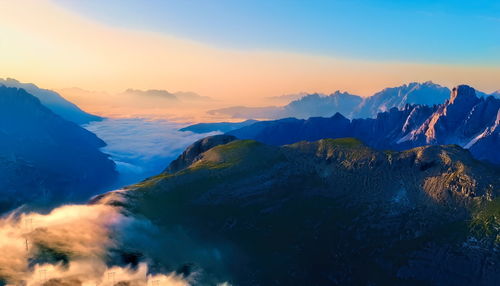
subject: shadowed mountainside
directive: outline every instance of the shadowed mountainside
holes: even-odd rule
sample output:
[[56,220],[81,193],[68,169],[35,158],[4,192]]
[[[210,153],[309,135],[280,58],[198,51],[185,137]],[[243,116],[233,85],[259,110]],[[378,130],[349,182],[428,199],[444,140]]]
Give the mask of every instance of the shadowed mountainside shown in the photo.
[[[468,151],[456,145],[420,147],[401,152],[383,152],[374,150],[351,138],[323,140],[276,147],[249,140],[232,141],[233,137],[206,138],[204,145],[217,146],[210,149],[192,147],[190,164],[183,168],[175,164],[175,168],[130,187],[126,191],[109,193],[96,198],[95,203],[106,203],[122,208],[128,213],[147,218],[164,230],[181,230],[191,242],[199,243],[211,259],[198,260],[178,253],[176,262],[181,265],[189,263],[198,269],[215,272],[236,285],[493,285],[500,279],[499,226],[500,211],[498,198],[500,187],[500,169],[474,159]],[[158,251],[152,255],[159,263],[178,246],[168,239],[155,241]],[[200,272],[199,280],[201,284],[207,272]]]
[[107,156],[98,150],[106,144],[92,133],[72,122],[66,121],[42,105],[39,100],[22,89],[0,86],[0,158],[4,162],[1,166],[2,171],[1,188],[1,211],[35,200],[47,202],[59,202],[68,199],[82,199],[96,193],[105,186],[111,183],[116,176],[115,165]]
[[42,89],[31,83],[22,83],[14,79],[9,78],[5,79],[0,79],[0,86],[5,85],[3,86],[9,87],[22,88],[32,95],[38,98],[42,104],[56,114],[67,120],[80,125],[90,123],[88,122],[102,120],[101,117],[84,112],[79,107],[63,98],[62,96],[55,92],[47,89]]

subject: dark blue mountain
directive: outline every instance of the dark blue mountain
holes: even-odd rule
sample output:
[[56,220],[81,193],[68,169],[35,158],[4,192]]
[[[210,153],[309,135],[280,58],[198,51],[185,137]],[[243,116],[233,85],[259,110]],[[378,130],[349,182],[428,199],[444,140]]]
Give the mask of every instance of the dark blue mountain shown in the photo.
[[0,167],[2,174],[10,174],[0,179],[0,211],[34,200],[41,201],[54,202],[84,198],[93,192],[97,192],[112,182],[116,177],[115,164],[108,157],[98,150],[106,144],[92,133],[72,122],[63,119],[41,104],[40,100],[28,93],[23,89],[0,86],[0,160],[3,162]]

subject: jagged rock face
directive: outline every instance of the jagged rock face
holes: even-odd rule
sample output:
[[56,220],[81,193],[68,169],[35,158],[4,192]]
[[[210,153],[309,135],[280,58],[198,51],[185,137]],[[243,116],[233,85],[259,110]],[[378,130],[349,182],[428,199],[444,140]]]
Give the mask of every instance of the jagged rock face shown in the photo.
[[[200,273],[201,285],[205,275],[221,276],[237,285],[455,285],[460,281],[470,285],[494,285],[500,278],[500,255],[498,248],[499,220],[495,217],[500,187],[500,169],[474,160],[468,152],[458,146],[427,146],[401,152],[380,152],[367,147],[353,138],[313,141],[278,147],[268,146],[251,140],[235,141],[209,149],[196,162],[176,173],[165,173],[120,192],[101,197],[99,201],[121,206],[130,214],[148,218],[164,229],[182,229],[192,240],[201,242],[205,248],[218,254],[211,259],[197,259],[190,256],[179,257],[179,263],[191,262],[210,273]],[[168,234],[158,241],[159,256],[170,252]]]
[[[316,118],[315,121],[291,119],[257,123],[228,133],[242,139],[254,139],[269,144],[277,145],[288,144],[304,140],[312,141],[325,138],[356,137],[373,148],[401,150],[431,144],[456,144],[469,149],[479,159],[499,164],[500,148],[498,144],[497,117],[500,106],[500,100],[492,96],[478,98],[473,88],[463,85],[453,88],[450,98],[443,104],[435,106],[415,105],[407,105],[399,109],[393,108],[384,113],[379,113],[375,119],[354,119],[350,121],[346,119],[339,123],[337,118]],[[308,130],[315,130],[314,136],[304,131],[306,125]],[[488,152],[492,156],[487,156]]]
[[214,136],[210,136],[197,141],[188,147],[177,159],[173,161],[165,171],[170,173],[174,173],[186,168],[195,162],[200,159],[200,155],[206,151],[216,146],[226,144],[237,139],[233,136],[227,135],[216,135]]
[[[86,198],[90,192],[96,192],[111,183],[116,176],[115,163],[98,150],[106,144],[92,133],[72,122],[66,121],[42,105],[38,99],[21,89],[0,86],[0,157],[6,158],[13,164],[24,162],[33,169],[44,178],[39,185],[52,186],[47,189],[47,201],[74,198]],[[28,189],[23,181],[27,179],[23,176],[11,177],[7,185],[0,186],[0,192],[7,192],[19,194],[19,198],[23,198],[23,192],[29,198],[34,190]]]
[[[424,141],[429,144],[457,144],[467,148],[471,148],[479,138],[492,135],[487,131],[492,129],[495,123],[496,117],[500,107],[500,100],[493,97],[479,98],[475,97],[475,90],[471,87],[462,85],[454,88],[449,101],[439,107],[437,111],[414,133],[413,139],[416,141]],[[475,154],[478,154],[479,149],[477,147],[470,150]],[[490,151],[496,153],[495,148]],[[478,155],[481,159],[484,157]],[[500,161],[491,161],[495,163]]]
[[437,112],[431,116],[427,129],[425,133],[427,143],[442,144],[446,141],[455,138],[450,138],[450,133],[452,133],[463,127],[461,125],[465,124],[468,116],[472,112],[474,112],[473,108],[479,100],[475,94],[475,90],[468,86],[462,85],[457,87],[453,88],[451,95],[450,100],[440,107]]

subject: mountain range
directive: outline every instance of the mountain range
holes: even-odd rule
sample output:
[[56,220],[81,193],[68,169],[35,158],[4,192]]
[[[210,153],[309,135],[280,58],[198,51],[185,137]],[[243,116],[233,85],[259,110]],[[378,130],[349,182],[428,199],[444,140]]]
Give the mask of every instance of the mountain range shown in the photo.
[[151,89],[149,90],[142,90],[129,88],[122,93],[122,95],[132,95],[136,96],[145,97],[144,100],[148,97],[153,97],[161,99],[176,101],[178,100],[193,101],[211,101],[212,99],[207,96],[202,96],[196,93],[192,92],[175,92],[173,93],[166,90]]
[[101,117],[84,112],[79,107],[63,98],[62,96],[52,90],[42,89],[31,83],[22,83],[12,78],[2,79],[0,77],[0,86],[22,88],[32,95],[38,98],[42,104],[56,114],[67,120],[75,123],[81,125],[89,123],[89,122],[102,120]]
[[426,105],[407,104],[400,109],[394,107],[385,112],[379,113],[376,118],[356,119],[349,120],[339,113],[327,118],[319,117],[312,117],[306,120],[293,118],[287,118],[274,121],[267,121],[259,122],[227,133],[242,139],[254,139],[268,144],[277,145],[289,144],[304,140],[311,141],[327,138],[355,137],[372,147],[378,149],[402,150],[430,144],[456,144],[468,149],[476,158],[498,164],[500,163],[500,110],[500,99],[492,96],[484,97],[478,97],[472,87],[462,85],[452,89],[450,98],[442,104],[430,106]]
[[500,169],[474,159],[468,151],[456,145],[425,146],[403,151],[377,151],[352,138],[330,139],[279,146],[268,145],[251,140],[239,140],[229,135],[217,135],[195,143],[162,173],[122,191],[109,193],[96,197],[92,203],[111,205],[131,216],[146,218],[158,227],[154,251],[144,251],[133,246],[122,250],[125,257],[134,256],[138,260],[149,260],[171,269],[182,268],[188,273],[197,271],[196,285],[212,285],[216,281],[229,281],[235,285],[496,285],[500,278],[500,254],[499,250],[500,210]]
[[[233,118],[256,119],[275,119],[291,117],[303,119],[311,117],[329,117],[338,112],[349,118],[375,118],[379,112],[384,112],[389,110],[394,107],[401,108],[408,104],[417,104],[430,106],[444,103],[448,98],[450,91],[448,88],[441,86],[430,81],[419,83],[415,82],[396,87],[387,88],[368,97],[363,97],[345,92],[337,91],[329,95],[325,95],[316,93],[304,95],[299,99],[294,100],[284,106],[251,107],[239,106],[230,107],[208,111],[212,115],[222,115],[229,116]],[[491,95],[498,98],[499,93],[495,92],[491,94],[487,94],[482,92],[477,92],[478,97],[487,97]]]
[[[70,267],[87,249],[80,238],[98,237],[101,241],[91,245],[94,261],[117,264],[132,272],[148,262],[151,273],[172,273],[194,285],[224,285],[224,281],[237,285],[496,285],[500,279],[500,167],[489,163],[498,163],[500,111],[500,98],[478,95],[472,87],[461,85],[451,90],[442,104],[408,104],[416,87],[408,87],[409,92],[389,91],[390,96],[371,99],[379,106],[406,102],[385,111],[370,108],[363,112],[379,112],[375,118],[349,119],[338,113],[331,117],[291,118],[253,123],[221,135],[207,137],[192,144],[160,174],[123,189],[96,196],[91,201],[94,219],[99,210],[108,214],[100,226],[99,220],[83,221],[88,229],[98,229],[96,233],[81,231],[79,235],[65,235],[74,225],[40,226],[24,236],[31,238],[32,248],[24,258],[27,264],[46,263]],[[116,178],[115,164],[100,149],[106,144],[90,132],[56,114],[23,89],[0,86],[0,212],[14,208],[26,202],[51,202],[76,200],[96,193]],[[68,285],[80,285],[82,276],[66,275],[46,282]],[[193,132],[216,128],[234,128],[235,122],[216,125],[195,125]],[[0,284],[14,279],[4,261],[0,268]],[[340,92],[331,101],[349,96]],[[15,216],[3,222],[7,226],[10,220],[19,223]],[[117,274],[117,284],[127,285]]]
[[40,100],[22,89],[0,86],[0,157],[1,163],[0,190],[1,195],[0,204],[0,212],[4,211],[28,202],[40,201],[54,203],[69,200],[85,199],[90,195],[98,192],[111,183],[116,176],[115,163],[99,150],[105,143],[92,133],[73,122],[68,121],[53,112],[42,104]]

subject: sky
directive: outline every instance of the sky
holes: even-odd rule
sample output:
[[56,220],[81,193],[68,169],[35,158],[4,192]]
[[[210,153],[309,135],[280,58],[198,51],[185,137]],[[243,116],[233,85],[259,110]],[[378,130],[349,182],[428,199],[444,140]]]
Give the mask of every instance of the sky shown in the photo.
[[487,92],[500,89],[500,1],[420,1],[354,0],[312,1],[278,0],[274,1],[186,0],[171,1],[107,0],[24,0],[14,1],[0,0],[0,77],[12,77],[24,82],[32,82],[42,87],[57,90],[77,87],[91,92],[96,99],[110,93],[116,94],[128,89],[165,89],[172,92],[189,91],[231,104],[261,105],[269,97],[302,92],[330,93],[336,90],[343,90],[366,96],[386,87],[414,81],[432,81],[448,86],[465,83]]

